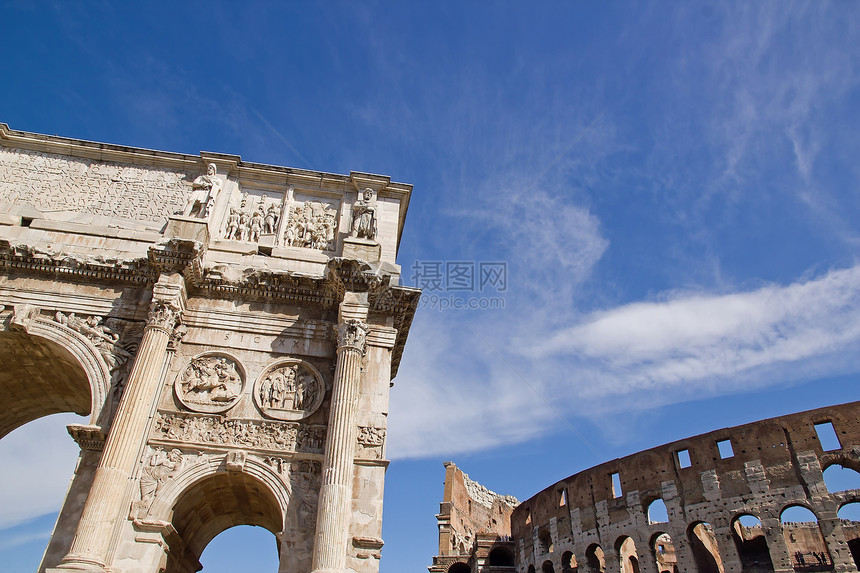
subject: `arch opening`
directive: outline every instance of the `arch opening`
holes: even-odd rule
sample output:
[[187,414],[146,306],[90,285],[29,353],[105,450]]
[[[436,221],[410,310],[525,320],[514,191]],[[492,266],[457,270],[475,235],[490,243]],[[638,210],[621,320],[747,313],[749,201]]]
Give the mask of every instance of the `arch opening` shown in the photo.
[[492,549],[488,555],[489,565],[492,567],[511,567],[515,566],[514,554],[506,547],[499,546]]
[[575,555],[571,551],[567,551],[562,554],[561,566],[562,564],[562,573],[574,573],[578,571],[578,566]]
[[180,552],[172,548],[167,561],[166,573],[183,573],[198,566],[203,551],[217,535],[234,527],[244,525],[261,527],[274,535],[283,530],[284,525],[278,501],[266,485],[255,477],[243,472],[219,472],[202,478],[184,490],[173,505],[171,522],[185,545]]
[[657,498],[648,505],[647,513],[648,524],[668,523],[668,510],[662,498]]
[[833,493],[849,490],[860,489],[860,473],[853,469],[837,463],[829,466],[824,469],[823,474],[824,481],[828,492]]
[[658,573],[677,573],[677,559],[675,547],[671,537],[668,533],[660,532],[653,536],[651,542],[651,548],[656,565]]
[[551,535],[549,530],[543,527],[539,532],[538,536],[540,547],[541,553],[552,553],[554,549]]
[[448,573],[471,573],[471,569],[469,565],[465,563],[461,562],[454,562],[448,569]]
[[547,560],[543,562],[541,570],[542,573],[555,573],[554,568],[552,561],[548,560]]
[[841,524],[843,533],[856,568],[860,571],[860,502],[849,502],[840,507],[837,513],[837,517],[842,520]]
[[601,547],[597,544],[591,544],[586,551],[586,564],[588,573],[604,573],[605,569],[605,556]]
[[742,571],[756,573],[773,571],[774,568],[767,541],[761,522],[757,517],[747,514],[736,516],[732,523],[732,535],[741,563]]
[[818,523],[817,517],[809,508],[799,505],[791,505],[783,509],[780,515],[780,520],[789,556],[795,571],[823,571],[832,570],[833,562]]
[[205,548],[199,562],[203,565],[203,572],[211,571],[216,564],[219,570],[228,571],[241,571],[247,568],[248,555],[254,555],[255,570],[262,572],[276,572],[279,567],[277,540],[271,533],[259,527],[249,526],[235,526],[224,531],[215,536]]
[[26,423],[48,415],[66,412],[86,416],[91,413],[93,399],[90,381],[84,368],[71,352],[58,343],[20,331],[1,331],[0,336],[0,392],[6,399],[0,413],[0,438]]
[[618,556],[620,569],[621,573],[639,573],[639,568],[638,555],[634,540],[627,535],[616,540],[615,546]]
[[724,573],[724,569],[717,542],[712,526],[706,522],[695,522],[688,529],[688,537],[696,565],[699,573]]

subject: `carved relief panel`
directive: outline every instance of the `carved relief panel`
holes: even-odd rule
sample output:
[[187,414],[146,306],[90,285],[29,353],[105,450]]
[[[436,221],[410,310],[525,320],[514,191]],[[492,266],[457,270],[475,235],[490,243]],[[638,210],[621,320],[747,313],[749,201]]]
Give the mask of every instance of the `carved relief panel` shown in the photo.
[[284,197],[280,194],[271,195],[266,193],[253,190],[247,190],[242,194],[240,199],[229,206],[227,212],[221,232],[221,237],[227,240],[250,242],[272,246],[277,243],[276,238],[284,207]]
[[187,408],[194,411],[209,413],[218,413],[226,411],[237,403],[244,389],[245,374],[241,364],[235,359],[225,353],[207,353],[196,357],[179,373],[174,383],[174,390],[177,398]]
[[259,408],[266,416],[281,420],[298,420],[306,418],[315,412],[322,403],[325,393],[325,385],[319,372],[309,364],[297,359],[288,359],[276,362],[265,369],[259,378],[254,388],[254,399]]
[[295,202],[291,205],[285,230],[283,243],[287,246],[308,248],[323,251],[332,251],[335,247],[334,243],[337,235],[337,208],[330,203],[315,200],[300,202]]

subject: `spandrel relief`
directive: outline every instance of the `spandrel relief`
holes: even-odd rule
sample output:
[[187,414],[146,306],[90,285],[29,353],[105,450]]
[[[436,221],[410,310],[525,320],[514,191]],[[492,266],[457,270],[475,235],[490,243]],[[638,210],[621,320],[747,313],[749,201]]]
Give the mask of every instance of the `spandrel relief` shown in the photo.
[[239,399],[244,386],[244,373],[238,361],[227,355],[218,353],[197,356],[180,372],[175,381],[174,387],[176,395],[180,402],[190,410],[209,413],[224,412],[233,406]]
[[264,414],[270,417],[283,420],[298,420],[308,417],[318,409],[324,397],[325,387],[318,371],[308,364],[298,360],[288,360],[278,362],[268,367],[257,381],[254,392],[254,398],[258,406]]
[[287,225],[284,234],[284,242],[285,246],[308,248],[323,251],[333,251],[337,228],[337,209],[331,204],[319,201],[296,202],[291,206]]

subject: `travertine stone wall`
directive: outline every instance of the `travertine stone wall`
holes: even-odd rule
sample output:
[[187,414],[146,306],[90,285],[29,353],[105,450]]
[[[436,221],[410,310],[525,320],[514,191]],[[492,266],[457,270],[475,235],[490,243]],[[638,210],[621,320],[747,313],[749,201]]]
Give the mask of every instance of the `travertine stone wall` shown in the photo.
[[[765,560],[768,555],[776,571],[789,571],[798,566],[796,552],[805,547],[807,560],[826,552],[820,566],[838,571],[858,570],[848,545],[857,545],[857,525],[837,518],[837,510],[846,503],[860,501],[860,489],[828,493],[821,472],[834,463],[860,471],[860,401],[771,419],[696,436],[608,462],[579,473],[553,485],[521,504],[512,514],[512,532],[518,546],[517,571],[540,571],[548,561],[555,571],[562,571],[568,563],[590,570],[601,566],[608,572],[626,571],[628,556],[621,555],[620,548],[628,537],[634,541],[638,569],[644,572],[657,572],[656,539],[663,534],[670,535],[679,571],[744,571],[743,561],[748,561],[750,548],[741,549],[741,530],[736,521],[742,514],[759,518],[766,541]],[[817,516],[817,523],[781,526],[780,516],[785,508],[796,505],[808,508]],[[841,447],[825,451],[813,425],[831,422]],[[668,523],[650,523],[647,511],[654,500],[662,500],[668,510]],[[733,456],[720,455],[717,442],[730,441]],[[620,477],[621,492],[613,491],[612,474]],[[595,551],[604,554],[603,563],[593,557]]]
[[468,571],[495,571],[489,560],[490,553],[494,551],[497,556],[513,558],[513,546],[510,541],[510,523],[511,514],[518,502],[513,496],[496,494],[470,478],[452,462],[445,462],[446,471],[443,498],[437,518],[439,530],[439,552],[428,569],[432,572],[446,572],[452,567],[468,567]]
[[[394,262],[412,187],[372,174],[339,175],[244,162],[237,156],[210,153],[194,156],[109,145],[15,131],[0,123],[0,389],[6,399],[0,422],[0,436],[37,417],[66,410],[89,416],[88,423],[68,427],[82,449],[81,459],[40,570],[52,572],[75,570],[122,573],[192,572],[206,544],[223,529],[242,524],[263,526],[277,537],[281,572],[311,571],[319,539],[339,539],[336,570],[375,573],[379,566],[389,387],[397,369],[420,292],[399,286],[400,268]],[[340,468],[345,495],[338,518],[323,532],[317,517],[326,464]],[[334,329],[354,307],[360,300],[365,341],[348,366],[342,365]],[[331,405],[338,367],[358,394],[344,419]],[[346,429],[330,444],[333,424]]]

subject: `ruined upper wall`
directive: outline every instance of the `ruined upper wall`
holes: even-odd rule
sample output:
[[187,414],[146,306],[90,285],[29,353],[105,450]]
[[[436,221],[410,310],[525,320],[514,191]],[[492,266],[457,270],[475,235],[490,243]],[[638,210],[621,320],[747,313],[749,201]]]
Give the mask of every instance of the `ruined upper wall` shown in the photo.
[[446,571],[451,564],[459,562],[464,563],[469,561],[475,553],[478,542],[486,540],[507,539],[510,535],[510,516],[518,501],[513,496],[496,494],[470,478],[452,462],[445,462],[446,469],[443,499],[437,519],[439,526],[439,552],[430,571]]
[[[668,531],[674,539],[686,540],[691,526],[700,521],[713,524],[721,552],[725,552],[726,570],[731,570],[733,546],[730,528],[733,519],[745,513],[758,517],[775,540],[781,512],[790,505],[804,505],[816,514],[835,561],[851,562],[835,513],[843,503],[860,499],[860,490],[828,493],[821,472],[834,463],[860,470],[860,401],[770,419],[716,431],[667,444],[593,467],[552,485],[521,504],[512,514],[512,531],[519,544],[518,566],[524,572],[529,564],[539,568],[545,560],[555,561],[559,569],[562,552],[571,551],[579,563],[584,563],[586,549],[593,544],[601,544],[604,551],[610,551],[616,541],[630,535],[642,552],[647,550],[655,535]],[[819,440],[814,424],[831,422],[842,447],[826,451]],[[648,523],[648,506],[659,498],[665,502],[669,515],[669,523]],[[734,455],[721,457],[717,442],[729,441]],[[773,557],[776,567],[792,567],[787,556],[780,554]],[[613,491],[613,473],[619,476],[621,491]],[[689,466],[682,462],[689,453]]]

